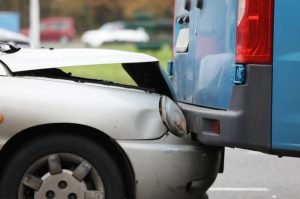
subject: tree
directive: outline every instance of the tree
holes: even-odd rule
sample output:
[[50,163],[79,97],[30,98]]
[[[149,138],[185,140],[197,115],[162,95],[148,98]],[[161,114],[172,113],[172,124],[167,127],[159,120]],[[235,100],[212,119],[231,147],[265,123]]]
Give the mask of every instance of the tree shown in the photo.
[[171,14],[173,9],[173,0],[122,0],[122,7],[124,14],[127,18],[132,18],[136,12],[145,12],[153,14],[154,16],[161,17],[170,17]]
[[[132,19],[137,12],[150,13],[158,18],[170,16],[172,12],[172,8],[173,0],[40,0],[41,13],[41,17],[60,16],[72,16],[75,20],[78,32],[81,32],[85,30],[98,27],[108,21],[123,20]],[[0,11],[18,11],[21,15],[21,23],[22,27],[28,27],[29,4],[29,0],[0,0]]]

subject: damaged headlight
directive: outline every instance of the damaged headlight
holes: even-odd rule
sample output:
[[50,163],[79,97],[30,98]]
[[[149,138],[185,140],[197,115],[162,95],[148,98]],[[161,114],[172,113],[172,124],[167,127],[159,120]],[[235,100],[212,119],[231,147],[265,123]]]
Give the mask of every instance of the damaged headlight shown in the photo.
[[179,137],[184,137],[187,135],[187,131],[186,122],[185,118],[181,110],[177,104],[169,98],[165,96],[162,96],[160,102],[160,110],[162,119],[164,123],[170,132]]

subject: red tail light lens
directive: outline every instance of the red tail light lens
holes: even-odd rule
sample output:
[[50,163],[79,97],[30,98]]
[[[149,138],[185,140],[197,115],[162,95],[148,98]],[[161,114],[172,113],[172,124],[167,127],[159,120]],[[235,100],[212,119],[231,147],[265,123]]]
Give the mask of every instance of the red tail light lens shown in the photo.
[[211,129],[213,133],[220,134],[221,129],[220,125],[220,121],[218,120],[211,120]]
[[273,34],[273,0],[239,0],[238,11],[237,38],[236,62],[242,64],[251,64],[249,63],[258,64],[272,64]]

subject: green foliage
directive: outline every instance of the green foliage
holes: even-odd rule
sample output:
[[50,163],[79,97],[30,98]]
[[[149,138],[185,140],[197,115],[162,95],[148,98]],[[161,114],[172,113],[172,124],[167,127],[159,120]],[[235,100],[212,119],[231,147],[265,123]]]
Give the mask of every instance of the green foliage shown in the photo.
[[[97,28],[104,23],[108,21],[133,19],[137,13],[144,13],[144,18],[146,15],[150,16],[154,16],[158,19],[162,17],[171,17],[173,0],[99,0],[40,0],[41,17],[58,16],[70,16],[74,18],[76,22],[77,31],[80,33],[85,30],[93,28]],[[21,23],[22,27],[28,27],[29,5],[29,0],[0,0],[0,11],[19,11],[21,15]],[[152,14],[145,14],[150,13]]]

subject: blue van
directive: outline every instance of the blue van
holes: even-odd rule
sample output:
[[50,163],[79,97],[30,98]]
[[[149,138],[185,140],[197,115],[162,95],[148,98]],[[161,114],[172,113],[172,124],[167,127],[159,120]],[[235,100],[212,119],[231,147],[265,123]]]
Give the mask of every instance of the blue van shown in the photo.
[[300,36],[300,24],[297,19],[300,19],[300,12],[296,9],[300,7],[300,0],[176,0],[174,22],[174,47],[173,54],[174,58],[172,70],[173,76],[173,85],[177,99],[186,116],[189,129],[200,142],[204,144],[221,147],[236,147],[264,152],[281,156],[300,156],[300,148],[300,93],[297,89],[300,84]]

